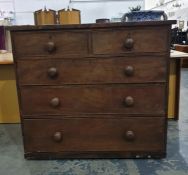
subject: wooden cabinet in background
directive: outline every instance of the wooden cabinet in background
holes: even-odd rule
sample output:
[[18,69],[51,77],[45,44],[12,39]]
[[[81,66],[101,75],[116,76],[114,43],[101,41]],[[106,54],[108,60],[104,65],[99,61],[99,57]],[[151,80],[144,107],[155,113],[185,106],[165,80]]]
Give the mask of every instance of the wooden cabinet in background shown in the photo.
[[69,9],[65,10],[67,9],[63,9],[58,11],[58,16],[59,24],[80,24],[81,22],[80,10],[74,9]]
[[81,20],[80,11],[76,9],[63,9],[58,11],[56,15],[56,11],[49,9],[50,10],[45,9],[43,10],[39,10],[34,12],[34,17],[35,25],[44,25],[61,24],[80,24],[81,22]]
[[[175,44],[174,47],[175,45],[175,50],[183,52],[188,53],[188,45],[183,45]],[[183,65],[180,65],[184,68],[188,68],[188,60],[186,59],[181,61],[183,62],[181,64]]]
[[34,17],[35,25],[48,25],[55,24],[57,23],[56,16],[56,11],[50,9],[48,10],[44,9],[43,11],[42,9],[34,12]]
[[20,121],[19,113],[18,100],[16,88],[16,84],[15,77],[14,67],[13,63],[8,64],[10,63],[2,64],[0,61],[0,124],[3,123],[19,123]]

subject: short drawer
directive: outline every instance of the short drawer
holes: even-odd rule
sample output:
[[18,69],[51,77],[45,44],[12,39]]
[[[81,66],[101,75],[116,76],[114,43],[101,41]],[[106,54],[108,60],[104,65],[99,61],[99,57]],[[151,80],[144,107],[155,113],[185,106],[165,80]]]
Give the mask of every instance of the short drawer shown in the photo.
[[130,53],[137,52],[139,53],[144,52],[142,53],[149,52],[147,53],[156,52],[166,52],[169,50],[168,37],[168,28],[157,26],[159,27],[147,27],[135,29],[136,28],[127,28],[120,30],[103,30],[93,31],[92,35],[93,37],[93,53],[96,54],[111,54]]
[[13,33],[13,38],[15,55],[17,58],[24,57],[24,60],[25,59],[29,58],[26,56],[32,56],[32,60],[33,59],[37,58],[35,56],[47,56],[51,57],[56,56],[77,55],[83,55],[88,53],[88,41],[87,32],[71,31],[44,31],[46,32],[35,31],[31,32],[27,31],[28,32],[17,32]]
[[[24,134],[25,152],[30,152],[28,153],[36,152],[40,153],[45,152],[71,152],[72,157],[80,152],[97,152],[97,150],[100,155],[100,152],[114,151],[137,152],[144,152],[149,154],[153,152],[159,152],[165,151],[165,137],[166,131],[165,122],[166,118],[149,118],[140,117],[136,118],[116,119],[113,118],[109,119],[89,118],[85,119],[81,118],[66,118],[61,120],[57,119],[44,119],[46,120],[39,119],[35,120],[31,119],[24,120],[23,129]],[[82,153],[78,156],[82,157]]]
[[163,57],[147,56],[149,57],[133,57],[119,57],[100,59],[77,59],[73,61],[69,60],[61,60],[57,59],[49,60],[38,60],[34,61],[30,60],[26,61],[17,61],[17,70],[19,78],[19,83],[25,85],[53,85],[76,84],[92,84],[115,83],[133,83],[156,82],[166,82],[166,66],[167,58]]
[[112,86],[104,85],[88,85],[83,86],[79,85],[71,86],[26,86],[21,88],[21,103],[22,113],[25,115],[32,115],[43,114],[48,115],[52,114],[56,115],[67,114],[92,113],[112,113],[135,114],[164,114],[165,110],[165,85],[158,85],[110,85]]

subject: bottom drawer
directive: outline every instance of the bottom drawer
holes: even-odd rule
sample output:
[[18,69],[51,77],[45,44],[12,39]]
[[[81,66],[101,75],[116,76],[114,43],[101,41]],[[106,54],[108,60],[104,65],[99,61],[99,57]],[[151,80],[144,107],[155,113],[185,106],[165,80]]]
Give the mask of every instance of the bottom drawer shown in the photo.
[[128,118],[107,118],[109,119],[101,118],[75,118],[53,119],[28,119],[24,120],[24,128],[23,126],[26,158],[65,158],[67,157],[72,158],[76,157],[81,158],[109,157],[113,158],[120,157],[145,157],[151,155],[159,155],[159,156],[165,152],[165,141],[166,135],[165,122],[166,118],[159,118],[155,117],[151,118],[137,117],[132,117]]

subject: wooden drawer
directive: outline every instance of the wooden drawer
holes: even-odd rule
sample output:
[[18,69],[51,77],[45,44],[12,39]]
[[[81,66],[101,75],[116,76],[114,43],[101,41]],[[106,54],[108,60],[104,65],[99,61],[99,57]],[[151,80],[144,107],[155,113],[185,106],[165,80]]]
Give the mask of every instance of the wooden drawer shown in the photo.
[[93,39],[93,50],[94,54],[114,54],[138,52],[166,52],[169,50],[168,37],[168,28],[157,26],[159,27],[152,27],[154,28],[149,27],[139,28],[127,28],[120,30],[99,30],[92,33]]
[[88,53],[88,41],[87,32],[71,31],[48,31],[42,32],[38,31],[28,32],[17,32],[13,33],[13,39],[14,45],[15,55],[17,58],[22,57],[25,59],[29,58],[26,56],[32,56],[32,59],[36,58],[35,56],[47,56],[51,57],[55,56],[72,55],[83,55]]
[[113,113],[136,114],[164,114],[165,108],[165,85],[110,85],[112,86],[104,85],[86,85],[84,86],[55,86],[26,86],[21,89],[21,94],[22,114],[27,115],[45,114],[46,115],[54,114],[58,115],[62,114],[95,113]]
[[62,60],[54,59],[54,60],[18,61],[17,65],[18,69],[19,83],[25,85],[52,85],[75,84],[91,84],[114,83],[133,83],[156,82],[166,82],[166,68],[166,57],[156,57],[152,56],[148,57],[121,57],[98,59],[80,59],[72,61],[73,60]]
[[[24,134],[25,151],[26,155],[28,153],[36,152],[40,154],[46,152],[50,153],[65,152],[65,157],[66,156],[71,156],[73,157],[79,154],[80,157],[82,157],[82,153],[87,152],[97,152],[97,154],[101,154],[103,152],[113,151],[116,152],[120,151],[129,152],[136,152],[152,154],[152,152],[165,152],[165,134],[166,130],[165,123],[166,118],[149,118],[140,117],[136,118],[117,119],[113,118],[107,119],[92,118],[70,118],[66,118],[61,120],[57,119],[44,119],[46,120],[39,119],[35,120],[31,119],[24,120],[23,130]],[[71,152],[69,155],[66,152]]]

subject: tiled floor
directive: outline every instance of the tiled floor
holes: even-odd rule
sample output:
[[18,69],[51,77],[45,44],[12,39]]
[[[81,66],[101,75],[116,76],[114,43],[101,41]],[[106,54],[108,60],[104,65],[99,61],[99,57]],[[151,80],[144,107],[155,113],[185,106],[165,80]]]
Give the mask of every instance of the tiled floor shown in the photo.
[[93,160],[64,160],[42,161],[28,161],[23,158],[23,151],[20,126],[16,124],[12,125],[0,125],[0,175],[14,175],[12,174],[21,175],[188,175],[188,97],[188,69],[182,69],[181,93],[180,114],[180,118],[179,122],[169,121],[168,125],[168,135],[167,154],[167,158],[160,160],[154,160],[150,159],[146,160],[119,159]]

